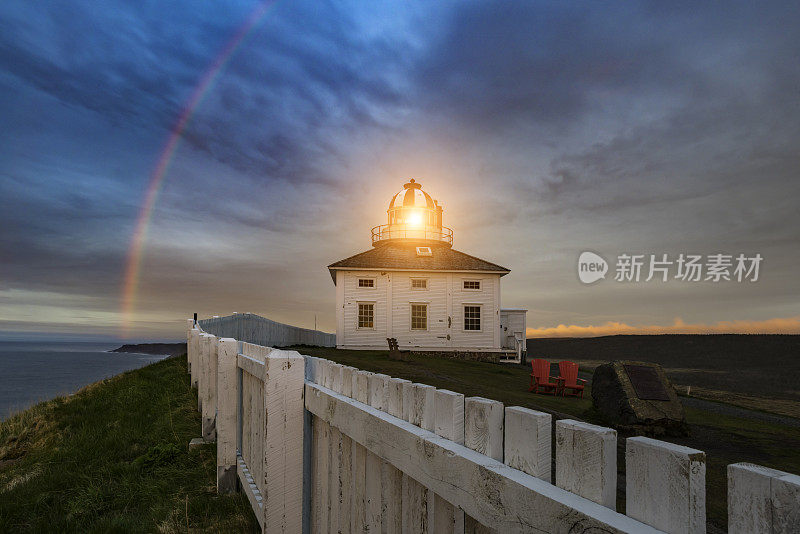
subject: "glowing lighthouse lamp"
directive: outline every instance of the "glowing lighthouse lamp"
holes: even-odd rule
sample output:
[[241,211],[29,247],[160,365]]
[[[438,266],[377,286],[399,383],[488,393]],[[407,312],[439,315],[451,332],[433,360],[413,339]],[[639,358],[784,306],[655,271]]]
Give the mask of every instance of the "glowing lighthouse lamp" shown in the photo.
[[372,229],[372,245],[376,246],[400,239],[412,239],[416,241],[428,241],[434,244],[452,246],[453,234],[452,229],[442,226],[442,214],[443,208],[423,190],[420,184],[413,179],[405,183],[402,190],[393,196],[387,211],[388,219],[387,224],[377,226]]

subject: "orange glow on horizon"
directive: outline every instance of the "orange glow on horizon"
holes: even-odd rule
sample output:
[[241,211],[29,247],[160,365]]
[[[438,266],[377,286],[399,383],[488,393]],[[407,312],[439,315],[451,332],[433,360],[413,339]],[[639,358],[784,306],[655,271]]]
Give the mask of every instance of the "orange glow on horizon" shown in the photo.
[[740,320],[736,321],[722,321],[712,324],[688,324],[679,318],[675,319],[672,325],[650,325],[634,326],[619,322],[610,321],[600,325],[567,325],[561,324],[555,327],[527,328],[526,337],[533,338],[578,337],[594,337],[614,335],[646,335],[669,334],[800,334],[800,316],[784,318],[775,318],[759,321]]

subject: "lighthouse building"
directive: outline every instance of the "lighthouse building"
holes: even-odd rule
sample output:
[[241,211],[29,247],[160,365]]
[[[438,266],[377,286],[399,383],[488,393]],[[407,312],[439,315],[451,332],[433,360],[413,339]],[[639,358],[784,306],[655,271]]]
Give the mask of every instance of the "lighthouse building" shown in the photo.
[[519,359],[525,349],[525,309],[501,310],[500,279],[510,272],[508,268],[453,249],[453,230],[443,225],[443,208],[413,178],[391,199],[387,212],[387,223],[372,228],[372,249],[330,264],[328,268],[336,288],[337,347],[347,349],[387,349],[387,338],[396,338],[401,349],[423,352],[438,352],[491,360]]

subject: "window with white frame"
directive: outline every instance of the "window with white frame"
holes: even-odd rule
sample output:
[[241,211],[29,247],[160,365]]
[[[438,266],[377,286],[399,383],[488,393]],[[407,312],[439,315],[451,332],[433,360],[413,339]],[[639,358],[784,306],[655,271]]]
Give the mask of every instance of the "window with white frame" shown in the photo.
[[375,286],[375,279],[371,278],[359,278],[358,283],[358,287],[361,288],[374,288]]
[[411,304],[411,330],[427,330],[427,304]]
[[361,303],[361,301],[358,305],[358,328],[370,329],[374,328],[374,303]]
[[477,291],[481,289],[481,284],[480,280],[464,280],[463,283],[463,288],[464,290],[468,290]]
[[464,331],[481,331],[481,306],[477,305],[464,305]]
[[415,290],[424,290],[428,288],[428,280],[423,278],[411,278],[411,288]]

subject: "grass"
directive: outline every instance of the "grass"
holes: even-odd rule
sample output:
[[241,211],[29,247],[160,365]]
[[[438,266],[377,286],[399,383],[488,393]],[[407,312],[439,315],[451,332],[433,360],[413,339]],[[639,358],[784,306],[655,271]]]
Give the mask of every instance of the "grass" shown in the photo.
[[200,432],[200,417],[196,409],[196,394],[189,385],[185,357],[174,357],[94,384],[69,397],[62,397],[39,404],[0,423],[0,532],[182,532],[259,531],[245,495],[217,496],[215,484],[216,446],[208,445],[188,451],[188,442]]
[[[530,369],[519,365],[500,365],[478,362],[415,356],[408,361],[396,361],[388,359],[388,351],[355,351],[307,347],[295,347],[301,353],[321,357],[369,371],[378,372],[459,392],[469,396],[480,396],[497,400],[508,406],[517,405],[553,413],[556,419],[572,417],[599,424],[604,424],[591,409],[591,384],[587,387],[584,398],[566,398],[532,394],[528,392]],[[661,439],[702,450],[707,453],[707,517],[714,530],[725,530],[727,523],[727,464],[747,461],[794,473],[800,473],[800,429],[782,425],[751,420],[692,408],[687,408],[686,413],[690,431],[690,437]],[[624,479],[624,440],[620,438],[618,463],[620,482]],[[618,510],[624,511],[624,486],[620,485],[618,495]]]
[[620,335],[591,338],[540,338],[527,340],[528,357],[544,358],[556,361],[566,359],[587,363],[591,361],[604,362],[617,359],[641,360],[661,364],[673,384],[692,385],[692,393],[697,388],[730,392],[756,397],[800,402],[800,360],[796,357],[800,349],[800,335],[756,334],[719,334],[709,335],[687,334],[667,334],[663,335]]

